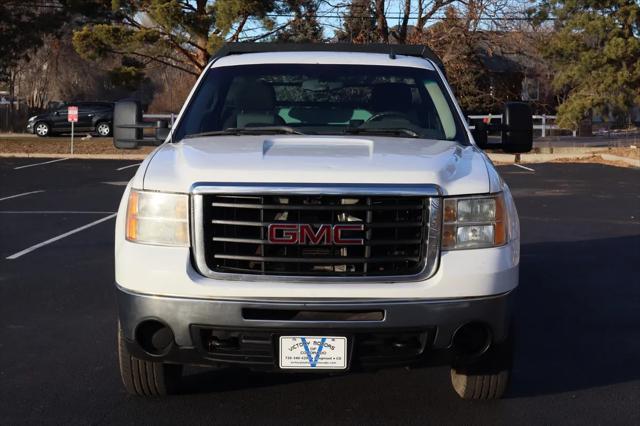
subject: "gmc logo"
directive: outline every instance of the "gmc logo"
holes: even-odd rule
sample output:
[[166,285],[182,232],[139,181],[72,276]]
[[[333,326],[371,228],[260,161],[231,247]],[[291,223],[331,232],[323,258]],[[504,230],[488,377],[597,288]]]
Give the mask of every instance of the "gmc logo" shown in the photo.
[[268,228],[268,241],[273,244],[279,244],[292,245],[296,244],[305,245],[363,245],[365,241],[361,238],[347,238],[343,236],[343,232],[348,231],[364,231],[364,225],[345,225],[341,224],[335,225],[323,224],[316,230],[309,224],[270,224]]

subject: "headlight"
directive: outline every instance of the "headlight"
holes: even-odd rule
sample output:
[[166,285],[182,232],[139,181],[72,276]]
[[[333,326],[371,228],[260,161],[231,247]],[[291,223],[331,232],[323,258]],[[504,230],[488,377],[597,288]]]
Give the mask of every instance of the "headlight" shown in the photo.
[[33,116],[28,119],[29,122],[34,121],[37,117],[38,116]]
[[442,244],[442,250],[482,248],[493,247],[506,244],[508,238],[507,231],[507,217],[503,193],[485,197],[449,198],[444,200],[444,218]]
[[126,239],[131,242],[151,244],[178,246],[189,246],[188,196],[183,194],[176,194],[131,190],[128,201],[126,221]]

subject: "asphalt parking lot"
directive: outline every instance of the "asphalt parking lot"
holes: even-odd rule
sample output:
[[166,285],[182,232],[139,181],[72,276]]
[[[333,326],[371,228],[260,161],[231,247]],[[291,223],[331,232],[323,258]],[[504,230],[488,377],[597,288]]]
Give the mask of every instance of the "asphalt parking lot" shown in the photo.
[[490,402],[461,402],[450,387],[447,368],[386,370],[341,376],[285,376],[231,371],[189,370],[182,395],[161,399],[142,399],[126,395],[120,383],[115,348],[116,314],[113,284],[113,219],[123,187],[135,172],[137,162],[68,160],[46,163],[46,159],[4,159],[0,159],[0,424],[48,423],[57,424],[169,423],[222,424],[516,424],[640,424],[640,171],[593,164],[537,164],[525,169],[509,165],[498,168],[516,196],[522,227],[521,283],[517,300],[517,350],[512,385],[505,400]]

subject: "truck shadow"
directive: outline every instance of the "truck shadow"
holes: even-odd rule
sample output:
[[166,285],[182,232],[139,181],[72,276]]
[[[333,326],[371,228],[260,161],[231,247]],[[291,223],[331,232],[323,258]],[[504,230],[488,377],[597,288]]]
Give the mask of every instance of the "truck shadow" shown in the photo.
[[527,244],[522,246],[520,285],[517,295],[516,312],[517,348],[510,397],[519,397],[570,392],[640,379],[640,366],[638,359],[640,348],[640,235],[582,241]]
[[[567,242],[550,242],[522,245],[520,284],[516,298],[516,355],[511,385],[507,397],[516,398],[572,392],[640,379],[640,365],[637,361],[640,345],[640,235],[614,238]],[[279,374],[259,373],[233,369],[220,370],[200,370],[184,376],[182,394],[212,393],[292,384],[326,379],[326,375],[306,374]],[[442,376],[436,388],[449,387],[448,374]],[[407,385],[417,379],[404,376],[401,380]],[[452,390],[449,395],[456,398]]]
[[219,369],[207,369],[187,370],[182,378],[179,390],[181,394],[198,394],[215,393],[237,391],[267,387],[271,387],[326,378],[326,375],[318,374],[311,374],[295,373],[283,374],[253,371],[247,369],[237,368],[223,368]]

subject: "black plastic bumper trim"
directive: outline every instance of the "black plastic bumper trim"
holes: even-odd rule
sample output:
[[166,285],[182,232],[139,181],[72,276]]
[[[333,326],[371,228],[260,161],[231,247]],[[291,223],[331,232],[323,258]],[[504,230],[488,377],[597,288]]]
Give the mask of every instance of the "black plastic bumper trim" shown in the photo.
[[[131,292],[117,286],[117,296],[120,322],[126,339],[133,343],[136,328],[143,320],[156,319],[170,326],[175,336],[176,351],[182,348],[193,348],[195,344],[189,328],[194,325],[204,325],[221,329],[252,329],[282,333],[293,330],[353,331],[395,331],[423,329],[435,330],[431,348],[436,349],[449,348],[455,331],[464,324],[471,322],[482,322],[489,326],[495,343],[506,339],[511,314],[512,292],[492,296],[460,299],[412,300],[322,301],[261,301],[196,299],[148,295]],[[261,310],[331,312],[349,312],[365,310],[384,312],[383,321],[301,321],[281,319],[265,320],[246,319],[242,314],[248,309]]]

